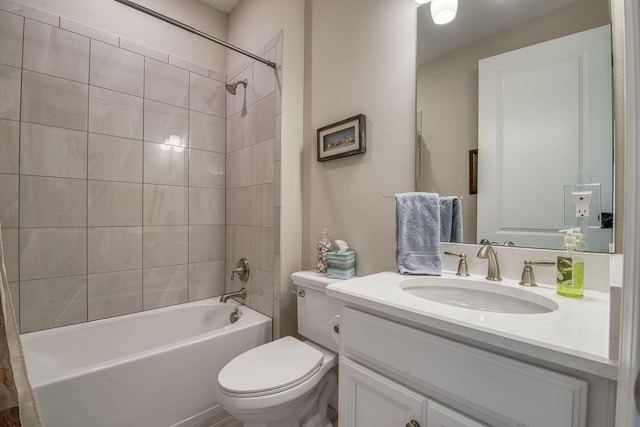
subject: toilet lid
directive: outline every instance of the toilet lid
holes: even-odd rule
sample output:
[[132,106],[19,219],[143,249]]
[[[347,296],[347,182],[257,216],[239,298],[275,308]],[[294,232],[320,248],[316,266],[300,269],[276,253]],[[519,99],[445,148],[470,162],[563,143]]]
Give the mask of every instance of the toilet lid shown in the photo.
[[320,369],[323,359],[323,354],[316,349],[292,337],[285,337],[260,346],[239,355],[227,364],[220,372],[218,378],[218,383],[221,389],[236,394],[265,394],[278,392],[292,387],[303,382]]

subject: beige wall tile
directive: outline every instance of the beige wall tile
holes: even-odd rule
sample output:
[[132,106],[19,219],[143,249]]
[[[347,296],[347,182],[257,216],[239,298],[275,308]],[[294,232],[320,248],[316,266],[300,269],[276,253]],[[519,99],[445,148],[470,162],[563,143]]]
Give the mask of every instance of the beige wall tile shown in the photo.
[[184,147],[188,147],[189,115],[189,110],[166,104],[149,100],[145,100],[144,105],[144,112],[145,116],[144,125],[144,140],[160,143],[166,143],[178,137],[180,146]]
[[89,93],[89,122],[88,129],[91,132],[136,139],[142,139],[143,133],[143,99],[137,97],[109,90],[91,86]]
[[90,180],[88,183],[88,226],[137,226],[142,225],[142,184]]
[[224,293],[225,273],[225,261],[222,260],[200,263],[189,264],[189,300],[192,301],[221,295]]
[[27,123],[22,123],[21,128],[20,159],[20,170],[22,174],[72,178],[87,178],[87,132]]
[[142,269],[142,227],[88,227],[88,273],[98,273],[127,270]]
[[20,94],[21,76],[20,69],[4,65],[0,65],[0,93],[3,95],[0,98],[0,118],[5,119],[19,120],[20,116]]
[[209,261],[225,260],[225,225],[189,225],[189,263],[193,263]]
[[187,164],[187,150],[177,151],[173,148],[166,145],[149,142],[144,142],[144,175],[143,179],[145,183],[173,185],[183,186],[187,185],[187,175],[188,171]]
[[188,226],[145,226],[143,229],[143,265],[145,268],[171,265],[186,264],[188,260]]
[[144,71],[144,56],[95,40],[91,40],[90,73],[90,84],[96,86],[140,97],[143,97]]
[[271,183],[275,181],[274,143],[276,139],[272,138],[263,142],[258,143],[251,147],[252,149],[252,155],[251,182],[253,185],[258,184]]
[[27,122],[61,127],[69,129],[87,130],[88,105],[87,101],[88,93],[88,85],[25,70],[23,74],[21,119]]
[[187,302],[188,300],[188,269],[187,265],[174,265],[172,266],[149,268],[145,268],[143,272],[143,306],[144,310],[152,309]]
[[87,225],[87,181],[82,179],[55,178],[21,175],[20,180],[20,227],[78,227]]
[[189,108],[189,71],[177,67],[172,65],[149,58],[145,58],[145,88],[144,90],[145,98],[185,108]]
[[88,178],[97,180],[121,181],[138,183],[142,183],[143,157],[143,142],[138,140],[91,133],[89,133],[88,148]]
[[24,18],[20,16],[2,11],[0,9],[0,64],[11,65],[9,66],[20,67],[22,63],[23,39],[23,34]]
[[19,133],[20,123],[17,121],[0,119],[0,173],[18,174],[19,170]]
[[43,329],[79,323],[87,321],[87,275],[63,277],[24,281],[20,281],[21,299],[21,333]]
[[187,197],[188,193],[186,187],[171,186],[148,184],[144,184],[143,193],[144,206],[143,209],[143,225],[187,225],[187,220],[188,202]]
[[273,272],[274,254],[274,228],[258,227],[252,227],[252,239],[253,259],[253,263],[255,267],[264,271],[269,272]]
[[89,54],[90,42],[89,38],[59,28],[26,18],[24,30],[24,52],[23,65],[24,69],[34,71],[83,83],[88,83],[89,71]]
[[88,275],[88,321],[132,313],[142,311],[142,269],[135,270],[93,274]]
[[4,225],[2,229],[2,240],[4,255],[4,259],[8,282],[19,281],[19,264],[18,249],[19,251],[18,239],[19,233],[17,228],[4,228]]
[[190,86],[189,109],[221,117],[225,117],[225,101],[227,92],[224,83],[192,73],[190,75]]
[[21,228],[19,232],[20,248],[20,281],[35,279],[86,274],[87,254],[87,232],[86,228]]
[[225,188],[225,154],[189,149],[189,186],[215,188]]
[[0,222],[3,227],[18,227],[19,188],[19,176],[11,174],[0,174]]
[[189,187],[189,223],[193,225],[218,224],[224,224],[226,219],[225,200],[225,189],[213,189]]
[[264,184],[251,187],[252,191],[252,209],[252,226],[274,227],[275,223],[274,219],[275,197],[275,185],[272,183],[268,184]]
[[221,153],[225,153],[225,119],[218,117],[194,111],[189,111],[189,146],[192,148]]

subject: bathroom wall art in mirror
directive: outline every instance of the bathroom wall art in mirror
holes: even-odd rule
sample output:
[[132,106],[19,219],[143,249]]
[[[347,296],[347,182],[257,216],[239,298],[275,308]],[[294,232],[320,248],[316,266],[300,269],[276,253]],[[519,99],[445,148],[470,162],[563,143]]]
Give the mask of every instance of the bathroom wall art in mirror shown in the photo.
[[[417,111],[423,112],[416,153],[416,187],[422,191],[463,196],[464,243],[476,243],[485,238],[498,243],[513,241],[516,246],[555,249],[562,246],[562,237],[558,230],[565,228],[565,185],[583,184],[580,171],[588,171],[593,183],[599,183],[601,188],[600,211],[593,214],[612,217],[615,225],[613,173],[613,107],[609,5],[607,0],[515,0],[508,2],[479,2],[475,0],[460,0],[457,19],[445,26],[433,25],[428,4],[418,8],[417,79]],[[613,229],[608,221],[596,221],[603,226],[586,228],[586,239],[592,252],[613,252]],[[473,194],[470,184],[470,150],[477,150],[477,194]]]

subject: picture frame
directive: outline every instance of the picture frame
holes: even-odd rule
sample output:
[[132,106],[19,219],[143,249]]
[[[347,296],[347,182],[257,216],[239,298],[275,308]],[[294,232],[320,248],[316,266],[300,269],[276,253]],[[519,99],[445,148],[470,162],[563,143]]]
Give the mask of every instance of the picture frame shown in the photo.
[[317,161],[321,162],[354,155],[358,154],[362,154],[366,152],[366,115],[360,114],[318,129],[317,132]]
[[478,186],[478,149],[469,150],[469,194],[477,194]]

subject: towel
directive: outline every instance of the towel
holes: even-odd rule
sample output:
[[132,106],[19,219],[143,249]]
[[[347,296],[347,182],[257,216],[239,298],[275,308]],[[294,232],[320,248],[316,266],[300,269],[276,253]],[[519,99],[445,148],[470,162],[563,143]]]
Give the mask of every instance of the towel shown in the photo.
[[413,274],[440,275],[442,262],[440,250],[440,230],[439,197],[436,193],[422,193],[421,192],[396,194],[396,231],[397,253],[396,251],[398,269],[401,274]]
[[440,242],[452,242],[463,243],[462,204],[460,198],[456,196],[446,196],[440,198]]

